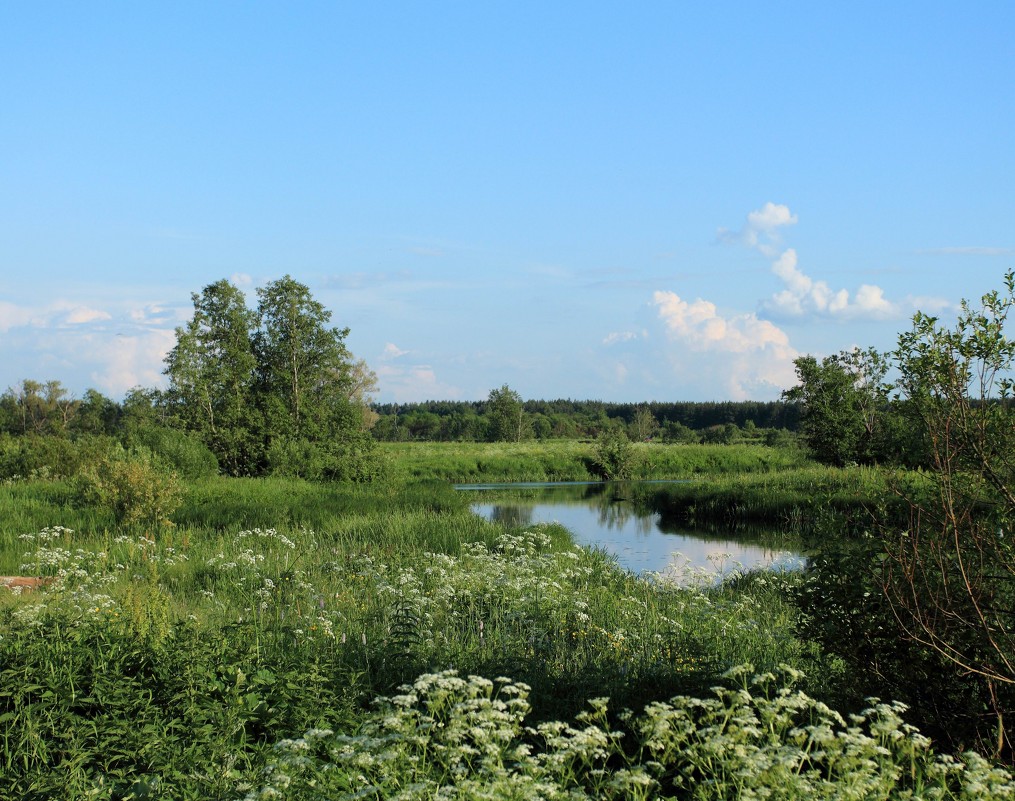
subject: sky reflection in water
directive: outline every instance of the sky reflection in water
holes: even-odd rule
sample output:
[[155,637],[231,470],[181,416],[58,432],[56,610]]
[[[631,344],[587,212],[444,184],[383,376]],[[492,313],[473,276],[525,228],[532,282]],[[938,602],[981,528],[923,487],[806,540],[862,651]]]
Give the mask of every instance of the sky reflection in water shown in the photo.
[[501,487],[495,501],[473,503],[472,510],[487,520],[522,526],[543,522],[557,522],[569,529],[579,545],[601,548],[616,557],[621,566],[636,573],[648,571],[679,574],[688,568],[713,572],[728,572],[741,568],[799,569],[805,559],[794,551],[777,549],[754,542],[752,538],[690,531],[662,531],[660,514],[645,511],[620,498],[623,493],[608,485],[545,485],[537,489],[528,484],[528,489],[519,492],[517,498],[505,498]]

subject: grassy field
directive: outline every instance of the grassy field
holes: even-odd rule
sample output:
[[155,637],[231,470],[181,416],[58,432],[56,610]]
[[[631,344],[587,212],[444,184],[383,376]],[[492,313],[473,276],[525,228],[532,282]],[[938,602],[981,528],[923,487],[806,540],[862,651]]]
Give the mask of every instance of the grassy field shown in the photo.
[[[458,483],[508,481],[578,481],[595,479],[596,475],[590,468],[596,448],[595,443],[574,440],[542,441],[531,440],[518,443],[380,443],[387,475],[396,480],[419,479],[438,479]],[[761,445],[668,445],[652,443],[634,443],[635,462],[632,479],[680,479],[706,475],[777,472],[806,464],[806,456],[797,448],[772,448]]]
[[[0,487],[0,544],[5,572],[52,577],[53,583],[39,592],[0,595],[0,798],[332,799],[337,798],[747,798],[770,792],[781,798],[1002,798],[1015,791],[1009,776],[975,756],[944,760],[889,704],[874,703],[847,722],[818,701],[841,676],[797,630],[793,597],[803,576],[747,574],[718,586],[705,581],[674,585],[633,577],[600,553],[575,548],[567,531],[553,525],[507,530],[469,514],[466,498],[449,487],[475,462],[474,480],[547,477],[550,465],[577,463],[581,450],[555,446],[530,468],[525,450],[473,446],[389,448],[389,479],[373,485],[318,485],[286,480],[205,479],[191,484],[170,526],[125,528],[75,502],[71,486],[41,481]],[[726,474],[752,454],[680,451],[658,460],[675,474],[712,461]],[[756,462],[755,473],[798,475],[792,460],[773,451]]]

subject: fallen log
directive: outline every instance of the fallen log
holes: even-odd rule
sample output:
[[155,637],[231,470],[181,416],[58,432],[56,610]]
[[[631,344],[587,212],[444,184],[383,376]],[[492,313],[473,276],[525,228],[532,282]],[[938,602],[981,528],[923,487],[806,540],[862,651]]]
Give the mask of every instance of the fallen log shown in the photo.
[[54,582],[56,577],[38,577],[16,576],[0,576],[0,587],[6,587],[10,589],[22,592],[30,592],[44,587]]

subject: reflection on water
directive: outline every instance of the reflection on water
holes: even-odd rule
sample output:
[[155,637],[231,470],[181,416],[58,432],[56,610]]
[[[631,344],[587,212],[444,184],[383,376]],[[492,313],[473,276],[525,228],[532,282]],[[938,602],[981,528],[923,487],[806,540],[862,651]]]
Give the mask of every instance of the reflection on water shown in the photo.
[[569,529],[579,544],[602,549],[614,555],[623,567],[637,573],[648,571],[673,575],[702,571],[725,574],[740,569],[766,568],[799,569],[805,560],[785,539],[770,532],[732,535],[662,527],[659,514],[631,501],[642,482],[617,483],[496,485],[460,485],[459,489],[483,489],[476,494],[483,499],[472,505],[473,512],[489,520],[511,526],[527,526],[542,522],[557,522]]

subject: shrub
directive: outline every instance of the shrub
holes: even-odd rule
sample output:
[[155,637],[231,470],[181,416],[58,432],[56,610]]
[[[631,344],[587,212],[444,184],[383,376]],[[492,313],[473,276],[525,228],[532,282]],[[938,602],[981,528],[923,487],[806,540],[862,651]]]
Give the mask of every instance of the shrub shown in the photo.
[[166,468],[149,451],[140,449],[106,458],[77,478],[77,495],[80,502],[110,510],[118,522],[127,525],[165,525],[182,502],[183,488],[176,473]]
[[158,426],[140,428],[131,432],[128,440],[129,446],[145,448],[163,460],[185,479],[201,478],[217,474],[219,469],[219,463],[213,452],[197,437],[184,431]]
[[635,456],[634,447],[624,432],[619,429],[606,429],[598,437],[590,471],[606,480],[624,480],[630,478],[635,462]]

